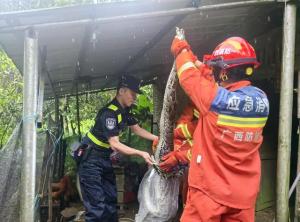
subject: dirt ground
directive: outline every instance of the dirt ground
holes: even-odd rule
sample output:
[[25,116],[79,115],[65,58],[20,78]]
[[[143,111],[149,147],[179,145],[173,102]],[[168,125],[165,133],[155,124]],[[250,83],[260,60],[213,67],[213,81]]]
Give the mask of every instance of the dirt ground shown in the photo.
[[[135,215],[138,211],[138,203],[129,203],[131,204],[126,204],[122,206],[121,205],[119,211],[118,209],[119,218],[119,222],[130,222],[134,221]],[[255,222],[273,222],[273,220],[275,215],[274,211],[275,212],[273,208],[269,208],[258,212],[256,212],[256,217]],[[80,204],[79,203],[76,207],[78,211],[81,210],[83,210],[83,206]],[[84,219],[82,218],[79,220],[73,220],[79,222],[84,222]],[[178,218],[173,220],[173,222],[179,222],[179,215]]]
[[275,209],[271,208],[270,208],[257,212],[256,213],[256,217],[255,222],[273,222],[273,220],[275,216]]
[[[138,204],[136,203],[132,204],[130,204],[125,206],[124,210],[120,210],[119,219],[120,222],[125,222],[134,221],[134,216],[138,211]],[[275,209],[271,208],[270,208],[257,212],[256,213],[256,217],[255,222],[273,222],[273,221],[275,214]],[[179,222],[179,219],[176,219],[172,221],[175,222]]]

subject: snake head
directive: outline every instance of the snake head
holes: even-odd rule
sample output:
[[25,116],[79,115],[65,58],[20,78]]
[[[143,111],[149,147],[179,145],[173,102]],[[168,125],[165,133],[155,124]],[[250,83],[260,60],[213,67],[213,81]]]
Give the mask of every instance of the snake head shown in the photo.
[[175,37],[181,40],[184,40],[185,38],[185,34],[183,29],[182,28],[176,27],[176,36]]

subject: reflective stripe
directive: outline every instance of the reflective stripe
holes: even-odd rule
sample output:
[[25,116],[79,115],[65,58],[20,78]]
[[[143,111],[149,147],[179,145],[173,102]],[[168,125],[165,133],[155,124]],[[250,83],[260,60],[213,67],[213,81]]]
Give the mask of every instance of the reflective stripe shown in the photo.
[[187,139],[187,143],[188,142],[190,146],[193,146],[193,140],[189,139]]
[[188,150],[186,155],[188,160],[191,161],[192,157],[191,149]]
[[[118,109],[118,107],[112,104],[108,106],[108,109],[110,109],[114,111],[117,111]],[[118,122],[119,124],[122,120],[122,115],[120,114],[119,113],[117,117],[118,118]]]
[[92,142],[99,146],[106,148],[110,148],[110,145],[99,140],[90,132],[87,133],[88,138],[92,140]]
[[186,70],[190,68],[196,68],[195,64],[192,62],[187,62],[181,66],[178,70],[177,73],[179,79],[181,75],[185,70]]
[[264,127],[266,123],[267,119],[267,117],[253,118],[248,118],[238,117],[226,115],[219,115],[218,118],[217,124],[220,125],[231,126],[238,127],[255,128]]
[[185,138],[187,139],[191,139],[192,138],[187,126],[187,124],[179,124],[177,127],[177,128],[180,127]]
[[122,115],[120,114],[118,114],[118,122],[119,124],[122,120]]
[[118,110],[118,107],[112,104],[108,106],[108,109],[110,109],[114,111]]
[[198,120],[199,116],[199,111],[195,109],[193,109],[193,114]]

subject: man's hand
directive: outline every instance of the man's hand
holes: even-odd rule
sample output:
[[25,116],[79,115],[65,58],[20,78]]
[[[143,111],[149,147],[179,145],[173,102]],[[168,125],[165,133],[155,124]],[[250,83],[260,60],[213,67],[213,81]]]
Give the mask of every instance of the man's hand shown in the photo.
[[173,57],[177,57],[178,54],[181,53],[182,50],[187,49],[185,50],[190,50],[190,46],[186,40],[181,40],[176,37],[173,40],[171,47],[171,53],[175,56]]
[[155,153],[157,148],[157,146],[159,142],[159,137],[157,137],[157,138],[153,140],[152,145],[152,149],[153,153]]
[[144,160],[149,164],[147,165],[152,165],[153,163],[150,155],[149,154],[149,153],[143,151],[139,151],[141,152],[140,155],[143,159],[144,157]]

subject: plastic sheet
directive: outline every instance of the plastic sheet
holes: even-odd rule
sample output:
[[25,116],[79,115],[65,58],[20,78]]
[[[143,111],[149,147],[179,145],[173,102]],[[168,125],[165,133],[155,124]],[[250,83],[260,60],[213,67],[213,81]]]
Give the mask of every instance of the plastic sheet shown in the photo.
[[179,182],[180,183],[179,177],[173,177],[166,179],[162,177],[151,167],[146,173],[140,185],[138,194],[138,198],[140,205],[138,214],[136,214],[135,219],[136,222],[164,222],[174,218],[177,212],[178,208]]

